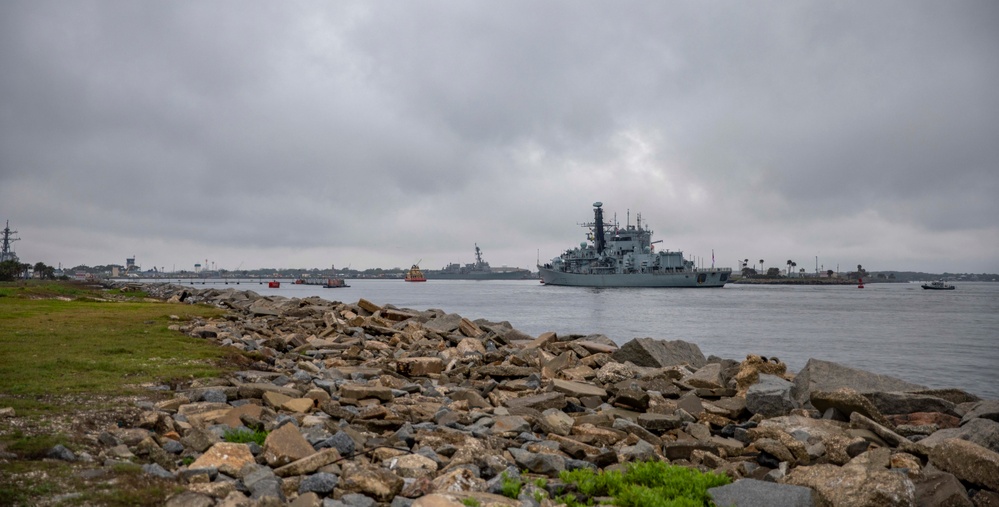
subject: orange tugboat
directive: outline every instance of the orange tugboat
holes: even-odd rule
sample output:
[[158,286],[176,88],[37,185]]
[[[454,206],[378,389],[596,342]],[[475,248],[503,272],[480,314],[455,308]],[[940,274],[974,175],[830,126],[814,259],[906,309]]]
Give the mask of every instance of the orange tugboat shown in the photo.
[[405,282],[424,282],[427,280],[417,264],[413,264],[409,271],[405,276]]

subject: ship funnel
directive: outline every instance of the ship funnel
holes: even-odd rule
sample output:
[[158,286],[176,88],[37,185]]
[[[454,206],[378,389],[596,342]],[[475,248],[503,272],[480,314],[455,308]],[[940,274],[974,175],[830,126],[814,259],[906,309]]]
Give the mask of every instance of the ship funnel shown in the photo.
[[594,242],[598,254],[602,254],[605,246],[604,229],[602,214],[602,202],[594,202],[595,230],[594,232],[595,236]]

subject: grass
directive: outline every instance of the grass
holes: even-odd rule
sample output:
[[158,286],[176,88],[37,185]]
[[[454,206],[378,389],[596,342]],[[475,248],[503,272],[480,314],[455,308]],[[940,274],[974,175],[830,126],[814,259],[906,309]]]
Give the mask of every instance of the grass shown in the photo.
[[138,465],[124,464],[103,470],[97,477],[78,473],[98,465],[41,459],[58,443],[75,452],[94,451],[86,439],[80,438],[82,427],[98,428],[112,421],[105,416],[123,409],[121,400],[128,396],[155,397],[146,387],[220,374],[246,364],[245,359],[206,340],[190,337],[167,328],[191,319],[223,316],[223,311],[207,306],[168,304],[143,299],[148,295],[140,291],[110,291],[77,282],[0,282],[0,407],[14,407],[17,418],[0,420],[0,449],[18,457],[0,462],[0,505],[36,505],[43,499],[50,505],[162,506],[166,498],[180,490],[175,482],[152,478],[142,473]]
[[238,443],[248,443],[253,442],[262,446],[269,432],[263,431],[240,429],[232,429],[230,430],[226,430],[223,436],[223,440],[227,442]]
[[176,482],[151,477],[142,473],[139,465],[118,465],[96,476],[85,478],[79,474],[79,468],[72,464],[53,460],[37,461],[13,460],[0,465],[0,506],[37,506],[42,499],[48,499],[47,505],[72,506],[76,505],[127,506],[162,506],[166,498],[183,490]]
[[561,473],[560,478],[568,484],[572,484],[585,500],[581,500],[570,494],[559,499],[570,507],[592,505],[595,497],[613,497],[613,505],[625,507],[702,507],[712,505],[707,493],[708,489],[730,483],[730,479],[726,475],[711,473],[703,473],[694,469],[676,466],[664,462],[651,461],[629,464],[624,472],[612,471],[597,473],[588,469],[580,469]]
[[518,475],[518,477],[509,477],[507,472],[503,471],[501,478],[501,493],[502,495],[516,500],[519,496],[523,486],[523,482]]
[[51,434],[27,435],[17,429],[3,439],[7,442],[7,451],[15,454],[25,459],[43,459],[52,448],[57,445],[63,445],[70,449],[71,443],[65,435],[59,434]]
[[179,322],[169,319],[172,314],[184,320],[199,317],[221,316],[222,311],[207,306],[179,305],[142,301],[112,301],[103,299],[114,295],[70,283],[51,282],[32,284],[15,283],[0,283],[0,378],[5,379],[0,389],[0,406],[13,406],[19,415],[59,411],[49,399],[51,395],[102,394],[127,395],[142,392],[141,384],[216,375],[220,373],[219,365],[226,352],[207,341],[186,336],[167,328]]

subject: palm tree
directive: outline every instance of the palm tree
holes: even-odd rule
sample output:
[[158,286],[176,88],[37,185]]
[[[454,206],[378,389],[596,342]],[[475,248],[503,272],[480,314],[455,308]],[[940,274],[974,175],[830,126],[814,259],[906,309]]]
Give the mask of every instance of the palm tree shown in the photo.
[[793,261],[789,259],[789,260],[786,261],[787,269],[787,274],[789,275],[790,273],[791,265]]
[[761,274],[763,272],[763,268],[764,260],[762,259],[759,260],[760,264],[760,270]]

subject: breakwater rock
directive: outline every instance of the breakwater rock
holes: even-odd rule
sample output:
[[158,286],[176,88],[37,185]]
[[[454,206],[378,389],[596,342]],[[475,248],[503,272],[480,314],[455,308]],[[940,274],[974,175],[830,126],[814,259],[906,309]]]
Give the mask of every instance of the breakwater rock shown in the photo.
[[[177,331],[246,352],[256,362],[226,378],[200,379],[175,387],[167,400],[146,404],[136,427],[106,428],[97,436],[105,449],[98,458],[109,466],[124,459],[140,462],[147,474],[175,479],[186,491],[172,497],[167,505],[424,506],[516,506],[557,505],[551,498],[565,493],[558,472],[582,468],[609,470],[631,461],[657,460],[729,475],[735,482],[710,492],[718,505],[999,505],[999,404],[956,389],[937,390],[815,359],[794,375],[777,359],[752,355],[740,361],[703,356],[695,343],[638,338],[619,347],[604,335],[525,335],[507,322],[476,321],[440,310],[417,310],[379,305],[362,299],[353,303],[260,296],[252,292],[147,284],[141,288],[154,297],[180,304],[206,303],[230,310],[224,318],[176,324]],[[512,499],[499,495],[503,477],[543,476],[543,494]],[[261,442],[225,442],[236,431],[263,436]]]

